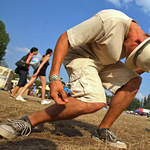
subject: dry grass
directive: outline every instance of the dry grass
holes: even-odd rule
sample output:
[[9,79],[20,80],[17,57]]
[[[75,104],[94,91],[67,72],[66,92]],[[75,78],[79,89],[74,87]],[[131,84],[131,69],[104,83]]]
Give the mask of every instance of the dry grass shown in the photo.
[[[91,138],[91,134],[93,134],[95,129],[96,129],[106,112],[106,111],[101,110],[95,113],[78,117],[75,119],[67,121],[50,122],[39,125],[33,129],[32,133],[28,137],[24,138],[20,137],[10,141],[1,137],[0,140],[0,150],[117,150],[117,148],[113,148],[108,146],[104,143],[95,141]],[[150,150],[150,118],[122,114],[113,125],[111,129],[120,140],[124,142],[128,145],[128,150]],[[40,99],[28,96],[24,96],[28,102],[23,102],[14,100],[9,98],[9,93],[5,91],[0,91],[0,122],[5,121],[8,117],[13,119],[23,117],[24,115],[28,115],[39,111],[48,106],[40,104]]]

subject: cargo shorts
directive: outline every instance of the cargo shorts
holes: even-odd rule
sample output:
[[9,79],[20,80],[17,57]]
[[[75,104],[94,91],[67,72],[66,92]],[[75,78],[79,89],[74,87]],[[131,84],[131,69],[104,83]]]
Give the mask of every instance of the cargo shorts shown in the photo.
[[69,76],[69,81],[68,85],[71,87],[72,97],[73,97],[84,102],[93,103],[106,103],[106,97],[104,88],[109,91],[113,94],[115,94],[119,88],[120,88],[133,78],[140,77],[136,72],[130,69],[126,68],[124,64],[120,61],[117,62],[117,63],[105,66],[96,61],[92,59],[86,58],[77,58],[73,60],[68,64],[65,67]]

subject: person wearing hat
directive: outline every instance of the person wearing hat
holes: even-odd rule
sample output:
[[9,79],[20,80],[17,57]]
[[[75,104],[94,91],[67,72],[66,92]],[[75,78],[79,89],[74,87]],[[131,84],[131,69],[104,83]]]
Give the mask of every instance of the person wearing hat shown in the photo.
[[[123,148],[127,148],[126,144],[117,139],[110,129],[111,126],[120,115],[128,106],[132,101],[136,94],[140,86],[142,79],[139,75],[150,68],[145,66],[150,63],[147,60],[142,67],[143,60],[142,56],[149,45],[149,35],[145,33],[139,26],[137,22],[120,11],[114,10],[102,10],[91,18],[72,28],[63,33],[59,38],[55,48],[52,66],[49,77],[50,85],[50,96],[55,100],[56,104],[52,105],[41,111],[31,115],[22,117],[24,118],[13,120],[9,119],[5,122],[1,123],[0,128],[0,135],[9,139],[22,135],[29,135],[33,127],[37,126],[38,124],[51,121],[66,120],[74,118],[78,116],[95,112],[103,108],[106,104],[106,98],[104,88],[105,88],[115,95],[111,101],[109,109],[96,131],[96,135],[92,135],[93,139],[102,141],[113,147]],[[67,97],[60,79],[59,72],[62,63],[64,64],[69,76],[69,85],[71,88],[71,97]],[[126,57],[127,55],[126,66],[120,60]],[[15,128],[15,125],[22,125],[22,129]],[[143,50],[141,54],[137,53],[141,48]]]
[[132,69],[141,68],[143,70],[142,73],[145,72],[149,73],[150,71],[150,60],[149,56],[150,52],[150,37],[148,38],[142,42],[139,42],[142,44],[140,44],[132,51],[130,52],[132,53],[128,52],[131,53],[126,56],[128,56],[125,62],[126,67]]

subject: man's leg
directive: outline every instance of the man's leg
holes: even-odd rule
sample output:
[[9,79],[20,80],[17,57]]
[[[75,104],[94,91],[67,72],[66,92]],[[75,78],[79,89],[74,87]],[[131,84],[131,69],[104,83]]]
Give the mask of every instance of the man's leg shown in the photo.
[[135,96],[138,90],[141,83],[141,78],[139,77],[137,77],[130,80],[130,81],[119,89],[113,98],[110,104],[109,110],[108,111],[105,116],[96,132],[97,133],[95,137],[93,134],[92,138],[99,141],[103,141],[109,145],[110,146],[116,147],[119,148],[127,148],[127,145],[116,138],[114,134],[109,129],[114,122],[119,116],[128,106],[131,102]]
[[26,116],[20,119],[13,119],[15,120],[9,119],[5,122],[0,123],[0,135],[8,139],[12,139],[19,136],[28,136],[30,133],[32,129],[32,128],[41,123],[43,123],[49,121],[65,120],[74,118],[80,115],[91,113],[92,113],[102,108],[106,104],[102,103],[86,103],[78,100],[72,97],[68,98],[69,102],[64,106],[65,105],[57,105],[55,104],[43,110],[32,115]]
[[[68,73],[70,77],[70,82],[72,94],[74,96],[72,97],[68,97],[68,103],[67,103],[63,106],[57,105],[55,104],[45,109],[40,112],[28,116],[33,127],[41,123],[43,123],[49,121],[53,121],[71,119],[84,114],[92,113],[104,107],[106,102],[105,99],[106,99],[104,89],[103,89],[101,81],[94,61],[90,59],[84,58],[80,58],[74,60],[69,64],[66,66]],[[87,100],[87,103],[83,102],[85,99]],[[78,100],[80,98],[82,98],[82,101]],[[74,97],[78,97],[79,98],[77,99],[73,97]],[[76,64],[75,67],[74,69],[74,64]]]
[[69,101],[65,106],[63,105],[59,105],[53,104],[55,105],[50,106],[44,110],[43,110],[32,115],[29,115],[28,118],[29,118],[32,125],[34,127],[39,124],[42,123],[49,121],[53,121],[64,120],[72,119],[80,115],[92,113],[97,111],[104,107],[106,105],[103,103],[89,103],[83,102],[72,97],[69,97],[68,100]]
[[99,128],[110,128],[113,123],[118,117],[129,105],[132,101],[136,94],[139,89],[142,79],[139,77],[135,78],[134,78],[128,82],[128,83],[118,90],[114,97],[113,98],[110,104],[109,110],[108,111],[100,125]]

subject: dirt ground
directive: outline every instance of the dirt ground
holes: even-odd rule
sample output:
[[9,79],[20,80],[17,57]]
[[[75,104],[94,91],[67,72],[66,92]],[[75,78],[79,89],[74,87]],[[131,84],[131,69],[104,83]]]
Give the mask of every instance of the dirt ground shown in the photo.
[[[80,116],[72,120],[61,121],[53,122],[49,122],[41,124],[34,128],[31,134],[27,137],[19,137],[10,141],[0,136],[0,150],[117,150],[117,148],[113,148],[109,146],[102,142],[98,142],[90,138],[92,134],[94,134],[96,129],[106,112],[107,111],[101,110],[92,114]],[[126,143],[128,147],[128,150],[150,150],[150,118],[129,115],[125,114],[121,114],[121,115],[116,121],[111,128],[117,138]],[[7,118],[16,119],[20,118],[26,115],[32,114],[41,110],[55,103],[53,101],[48,105],[40,105],[40,99],[38,98],[27,96],[23,96],[28,102],[23,102],[13,99],[9,98],[9,93],[6,91],[0,90],[0,122],[6,121]]]

